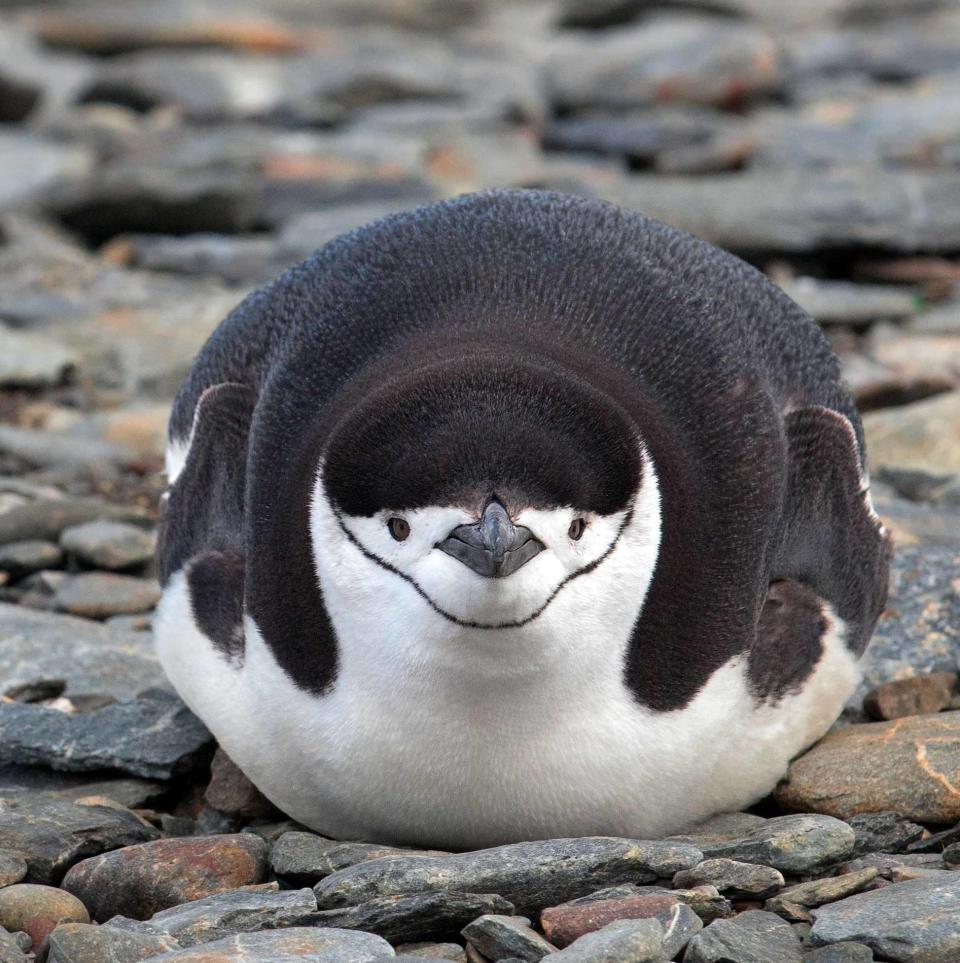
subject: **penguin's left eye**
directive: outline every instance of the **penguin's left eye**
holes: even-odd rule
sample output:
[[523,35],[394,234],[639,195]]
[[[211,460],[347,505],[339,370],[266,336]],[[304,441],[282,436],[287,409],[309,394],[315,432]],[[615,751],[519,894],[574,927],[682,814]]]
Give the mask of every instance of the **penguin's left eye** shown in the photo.
[[569,538],[575,541],[581,539],[586,527],[586,521],[582,518],[576,518],[571,522],[568,533]]
[[388,522],[388,528],[392,537],[397,541],[404,541],[410,536],[410,524],[405,520],[398,517],[391,517]]

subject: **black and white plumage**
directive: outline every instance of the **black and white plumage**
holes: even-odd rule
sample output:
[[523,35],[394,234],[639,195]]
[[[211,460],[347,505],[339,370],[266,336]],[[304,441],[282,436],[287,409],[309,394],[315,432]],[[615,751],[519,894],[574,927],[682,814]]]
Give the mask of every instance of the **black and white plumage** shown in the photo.
[[869,503],[860,422],[826,341],[812,320],[763,276],[731,255],[652,220],[595,201],[511,190],[467,196],[391,217],[341,238],[244,301],[210,338],[176,400],[170,424],[169,489],[160,541],[164,595],[155,625],[160,657],[174,685],[254,782],[289,815],[334,836],[471,848],[524,838],[597,834],[655,836],[766,794],[794,755],[828,729],[858,681],[857,663],[885,601],[889,542]]

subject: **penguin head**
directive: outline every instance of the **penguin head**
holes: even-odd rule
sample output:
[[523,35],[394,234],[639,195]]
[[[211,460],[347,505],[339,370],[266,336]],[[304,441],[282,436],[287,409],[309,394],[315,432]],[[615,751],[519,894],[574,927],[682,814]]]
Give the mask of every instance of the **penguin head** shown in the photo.
[[[465,626],[495,629],[524,625],[545,610],[567,582],[600,568],[628,523],[636,494],[643,482],[642,444],[627,414],[612,398],[580,376],[551,362],[479,350],[454,357],[426,360],[381,382],[353,404],[333,432],[323,458],[313,508],[314,551],[328,560],[327,573],[347,595],[376,587],[417,607],[426,603],[446,619]],[[398,593],[397,579],[407,584]]]

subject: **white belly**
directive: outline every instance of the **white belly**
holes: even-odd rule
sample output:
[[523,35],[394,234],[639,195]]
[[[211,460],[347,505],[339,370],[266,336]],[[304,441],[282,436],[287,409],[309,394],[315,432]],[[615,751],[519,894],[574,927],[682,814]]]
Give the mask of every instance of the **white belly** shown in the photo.
[[156,619],[157,646],[164,668],[186,702],[205,721],[226,751],[275,804],[299,821],[333,837],[470,849],[522,839],[603,834],[651,838],[678,830],[717,811],[741,808],[766,794],[783,774],[790,759],[829,728],[858,681],[858,667],[836,631],[827,638],[823,657],[801,691],[772,706],[757,706],[748,691],[745,660],[735,658],[718,670],[687,708],[658,714],[638,706],[622,683],[618,660],[579,659],[592,650],[576,591],[563,594],[537,622],[537,632],[553,632],[559,641],[532,659],[523,629],[491,635],[480,632],[450,640],[449,661],[391,664],[388,641],[379,664],[342,662],[333,691],[319,698],[297,689],[279,667],[254,624],[248,619],[243,667],[230,667],[197,630],[190,614],[183,573],[170,582]]

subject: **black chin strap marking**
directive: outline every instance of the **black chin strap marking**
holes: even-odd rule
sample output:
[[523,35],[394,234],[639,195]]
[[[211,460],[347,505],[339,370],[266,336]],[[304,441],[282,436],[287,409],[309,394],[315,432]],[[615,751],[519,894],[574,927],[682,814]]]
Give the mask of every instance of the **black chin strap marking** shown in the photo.
[[339,526],[349,540],[364,556],[373,561],[381,567],[408,582],[436,613],[457,626],[474,629],[495,630],[518,628],[528,625],[541,615],[565,586],[578,577],[593,571],[612,554],[626,528],[633,518],[634,510],[632,502],[614,539],[603,554],[593,561],[569,575],[559,583],[540,608],[524,619],[496,624],[487,624],[460,619],[439,607],[415,580],[375,554],[367,550],[349,530],[344,523],[341,513],[337,509],[332,509]]

